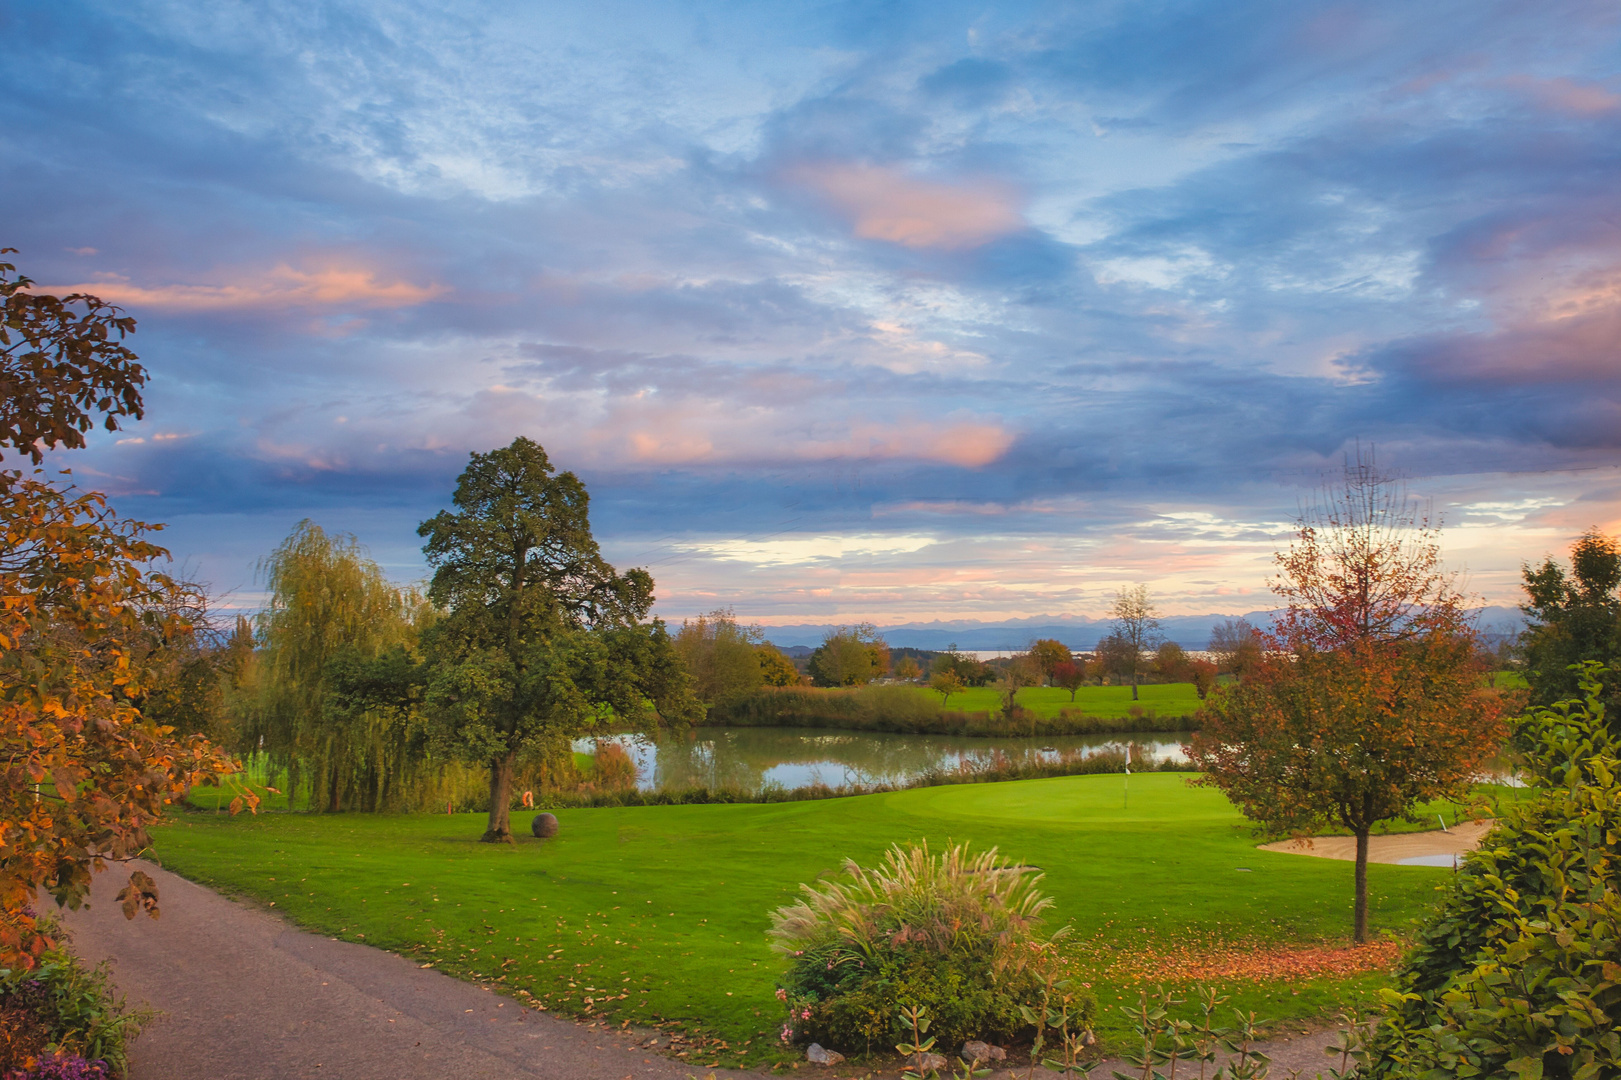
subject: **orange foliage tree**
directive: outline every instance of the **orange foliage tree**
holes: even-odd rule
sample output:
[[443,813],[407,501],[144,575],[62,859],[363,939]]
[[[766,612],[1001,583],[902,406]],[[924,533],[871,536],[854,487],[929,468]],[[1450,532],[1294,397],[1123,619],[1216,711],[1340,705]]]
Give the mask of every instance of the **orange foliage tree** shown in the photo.
[[1356,837],[1354,938],[1368,940],[1367,865],[1369,836],[1377,823],[1407,816],[1425,799],[1464,797],[1470,782],[1505,739],[1501,704],[1477,665],[1465,599],[1441,561],[1438,530],[1408,497],[1404,489],[1359,455],[1343,480],[1303,517],[1293,546],[1278,556],[1279,574],[1272,587],[1287,603],[1267,641],[1268,650],[1243,682],[1211,692],[1190,756],[1203,775],[1196,783],[1220,788],[1248,817],[1272,831],[1304,835],[1325,826],[1341,825]]
[[[148,843],[147,828],[195,783],[236,769],[199,737],[176,738],[173,729],[146,719],[138,706],[152,679],[192,634],[185,588],[151,567],[168,554],[146,537],[153,527],[117,516],[100,496],[10,470],[0,472],[0,967],[31,967],[54,942],[34,910],[43,891],[70,908],[84,902],[94,872],[135,857]],[[139,400],[127,397],[133,353],[107,370],[68,362],[7,366],[6,378],[36,400],[52,402],[52,429],[0,409],[0,446],[34,456],[38,442],[75,444],[91,410],[139,415]],[[86,353],[67,339],[85,330],[82,319],[49,318],[69,311],[64,305],[29,303],[29,333],[57,343],[69,357]],[[158,911],[156,887],[149,876],[136,870],[119,897],[127,917]],[[93,298],[81,298],[90,310],[134,326]]]

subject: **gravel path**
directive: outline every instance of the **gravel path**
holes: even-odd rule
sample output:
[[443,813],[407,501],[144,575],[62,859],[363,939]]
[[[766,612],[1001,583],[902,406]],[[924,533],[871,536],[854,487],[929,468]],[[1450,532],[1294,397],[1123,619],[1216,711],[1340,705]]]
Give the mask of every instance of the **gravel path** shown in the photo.
[[[133,1004],[145,1004],[162,1014],[134,1044],[132,1080],[528,1080],[626,1080],[706,1078],[711,1071],[636,1048],[635,1037],[525,1009],[512,1000],[419,966],[394,954],[293,929],[277,917],[146,864],[160,885],[162,919],[126,921],[113,898],[126,878],[114,870],[97,876],[91,908],[65,914],[77,952],[91,962],[110,957],[117,986]],[[718,1078],[752,1075],[713,1069]]]

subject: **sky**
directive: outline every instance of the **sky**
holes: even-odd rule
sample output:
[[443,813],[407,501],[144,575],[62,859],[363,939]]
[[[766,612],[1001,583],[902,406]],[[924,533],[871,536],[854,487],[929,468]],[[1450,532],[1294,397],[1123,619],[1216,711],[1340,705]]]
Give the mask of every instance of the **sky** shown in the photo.
[[415,526],[446,504],[468,456],[528,435],[589,485],[595,534],[611,562],[650,568],[667,619],[725,606],[762,623],[979,621],[1104,613],[1121,586],[1145,583],[1166,614],[1264,610],[1273,557],[1303,507],[1361,445],[1442,518],[1447,559],[1484,603],[1517,604],[1520,562],[1562,552],[1584,528],[1621,529],[1621,14],[1614,1],[899,3],[168,2],[54,0],[1,5],[0,205],[11,258],[43,288],[93,291],[138,318],[133,345],[151,372],[145,419],[48,462],[153,522],[181,565],[229,606],[258,606],[257,563],[303,518],[355,535],[398,581],[426,575]]

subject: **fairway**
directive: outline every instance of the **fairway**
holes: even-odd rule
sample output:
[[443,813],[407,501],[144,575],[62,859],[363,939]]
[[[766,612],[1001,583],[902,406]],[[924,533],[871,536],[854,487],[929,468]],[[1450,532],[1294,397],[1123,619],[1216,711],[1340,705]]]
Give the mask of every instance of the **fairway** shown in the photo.
[[[996,845],[1015,861],[1041,867],[1057,905],[1054,924],[1072,923],[1078,956],[1119,955],[1188,942],[1312,942],[1346,937],[1351,905],[1351,864],[1257,850],[1247,825],[1216,792],[1188,787],[1182,774],[1131,776],[1128,808],[1120,775],[940,787],[814,802],[563,810],[560,836],[544,843],[527,837],[528,813],[513,818],[525,834],[515,847],[479,844],[483,816],[271,815],[231,818],[193,812],[158,830],[157,852],[166,866],[205,884],[262,900],[306,927],[415,956],[448,972],[527,991],[557,1010],[624,1017],[680,1019],[746,1050],[749,1061],[771,1052],[779,1006],[772,994],[780,966],[766,944],[767,912],[792,899],[800,882],[835,873],[846,856],[870,863],[893,841]],[[1372,865],[1369,872],[1374,929],[1407,933],[1447,871]],[[1251,987],[1235,1000],[1269,1017],[1316,1015],[1347,993],[1364,994],[1378,976]],[[1091,979],[1105,1009],[1104,1038],[1124,1030],[1113,1008],[1136,991],[1100,974]]]
[[[1021,707],[1043,717],[1051,717],[1066,709],[1102,718],[1122,718],[1130,715],[1133,707],[1161,716],[1181,716],[1194,714],[1203,705],[1192,683],[1143,684],[1138,688],[1140,700],[1133,701],[1130,686],[1086,686],[1078,689],[1072,704],[1068,690],[1055,687],[1026,687],[1019,690],[1016,700]],[[952,695],[944,707],[952,711],[975,712],[983,711],[1000,712],[1002,705],[1002,694],[995,686],[971,687]],[[924,690],[938,703],[940,694]]]

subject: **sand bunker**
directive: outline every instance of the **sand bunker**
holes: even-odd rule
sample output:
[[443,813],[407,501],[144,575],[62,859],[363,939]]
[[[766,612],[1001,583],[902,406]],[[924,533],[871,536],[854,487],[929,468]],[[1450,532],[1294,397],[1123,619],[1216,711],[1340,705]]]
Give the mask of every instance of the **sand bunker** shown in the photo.
[[[1446,831],[1434,831],[1369,837],[1369,858],[1370,862],[1416,865],[1452,865],[1451,858],[1475,849],[1494,823],[1486,820],[1463,822]],[[1265,850],[1351,861],[1356,857],[1356,842],[1353,836],[1330,836],[1276,842],[1260,846]]]

